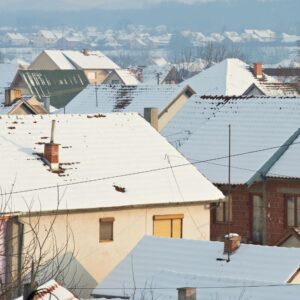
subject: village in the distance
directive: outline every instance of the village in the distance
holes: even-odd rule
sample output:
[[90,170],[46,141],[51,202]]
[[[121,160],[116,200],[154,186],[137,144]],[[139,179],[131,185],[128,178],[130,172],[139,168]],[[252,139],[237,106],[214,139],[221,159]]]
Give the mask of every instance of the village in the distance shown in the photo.
[[88,26],[79,28],[70,26],[0,26],[0,289],[0,300],[89,300],[93,299],[164,300],[300,300],[300,31],[295,29],[278,31],[259,26],[233,30],[225,27],[219,31],[189,29],[160,24],[153,26],[132,23],[114,27]]

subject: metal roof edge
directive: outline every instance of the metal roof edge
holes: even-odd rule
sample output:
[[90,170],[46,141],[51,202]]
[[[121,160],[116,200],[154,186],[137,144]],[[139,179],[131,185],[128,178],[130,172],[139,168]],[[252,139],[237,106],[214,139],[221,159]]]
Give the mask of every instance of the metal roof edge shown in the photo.
[[285,143],[280,146],[276,151],[262,166],[246,183],[249,187],[250,186],[255,182],[264,180],[264,179],[269,171],[273,166],[281,157],[287,150],[292,143],[296,140],[300,134],[300,128],[298,128],[288,139]]

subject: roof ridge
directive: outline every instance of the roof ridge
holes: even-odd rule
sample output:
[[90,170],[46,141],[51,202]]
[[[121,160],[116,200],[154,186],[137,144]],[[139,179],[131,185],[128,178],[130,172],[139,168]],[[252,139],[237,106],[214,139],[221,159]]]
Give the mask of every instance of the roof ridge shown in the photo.
[[299,137],[300,133],[300,128],[298,128],[270,157],[254,175],[248,180],[247,185],[250,185],[256,181],[262,180],[270,170],[275,164],[289,148],[298,137]]

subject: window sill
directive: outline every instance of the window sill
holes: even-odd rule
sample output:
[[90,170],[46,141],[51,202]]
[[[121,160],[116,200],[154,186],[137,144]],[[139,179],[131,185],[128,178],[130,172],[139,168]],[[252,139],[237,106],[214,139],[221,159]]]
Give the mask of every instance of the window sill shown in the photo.
[[101,240],[98,242],[103,243],[109,243],[114,241],[112,240]]

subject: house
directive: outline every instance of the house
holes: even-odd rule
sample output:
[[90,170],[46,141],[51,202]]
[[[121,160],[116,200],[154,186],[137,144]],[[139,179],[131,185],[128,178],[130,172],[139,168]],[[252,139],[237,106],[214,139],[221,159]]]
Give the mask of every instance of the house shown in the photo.
[[[39,299],[40,300],[51,300],[51,298],[62,300],[79,300],[72,293],[62,286],[56,281],[52,279],[53,280],[50,280],[44,284],[36,288],[36,292],[35,297],[33,300]],[[17,300],[24,300],[28,299],[24,295],[14,299]]]
[[100,84],[107,76],[112,70],[121,68],[111,60],[100,51],[89,51],[85,48],[82,52],[78,51],[64,50],[45,50],[33,61],[29,67],[30,70],[83,70],[91,84]]
[[29,44],[29,40],[23,35],[20,33],[12,33],[8,32],[4,37],[4,43],[5,43],[11,46],[27,46]]
[[[127,299],[168,299],[172,300],[183,299],[195,299],[199,300],[216,299],[244,299],[267,300],[295,300],[299,298],[300,289],[299,278],[300,249],[239,244],[239,236],[231,234],[227,243],[207,241],[195,241],[184,239],[173,239],[145,236],[134,248],[109,274],[104,280],[99,282],[92,294],[95,298],[108,298],[123,297]],[[178,292],[189,292],[190,297],[178,297]]]
[[[300,175],[299,171],[300,167],[298,158],[299,152],[299,130],[300,98],[278,97],[240,97],[218,96],[212,97],[195,95],[185,104],[161,131],[162,135],[186,157],[200,169],[203,174],[226,194],[231,193],[231,201],[212,208],[211,239],[216,240],[222,239],[230,225],[231,230],[243,236],[245,242],[274,245],[284,237],[291,227],[299,227],[300,217],[299,213]],[[228,163],[229,127],[231,124],[231,188],[228,184]]]
[[[210,235],[210,203],[224,201],[224,195],[210,182],[137,113],[125,113],[103,114],[98,113],[87,115],[57,115],[1,116],[0,121],[1,156],[0,161],[1,203],[3,208],[1,222],[1,238],[7,239],[6,250],[6,261],[0,260],[2,273],[7,275],[4,282],[20,278],[20,271],[29,269],[24,264],[29,262],[29,266],[39,265],[41,256],[43,266],[50,266],[50,272],[57,269],[56,264],[63,263],[67,268],[61,273],[65,286],[72,287],[70,281],[75,281],[77,286],[88,287],[82,290],[81,296],[87,296],[92,288],[110,272],[129,252],[144,235],[166,236],[170,237],[208,240]],[[29,252],[34,241],[45,238],[44,243],[33,253]],[[56,249],[62,249],[66,250],[52,253]],[[43,272],[37,279],[43,280]],[[46,238],[51,233],[51,238]]]
[[149,85],[151,84],[155,85],[164,84],[177,84],[182,83],[183,79],[176,67],[169,64],[160,65],[154,64],[146,67],[141,70],[142,74],[142,82]]
[[261,95],[270,96],[299,96],[299,93],[295,87],[291,84],[279,81],[274,78],[263,73],[262,64],[258,63],[254,64],[253,67],[250,66],[238,59],[226,59],[221,62],[216,64],[194,76],[182,82],[183,85],[188,84],[200,95],[237,96],[245,95],[254,96],[263,96]]
[[[11,83],[10,90],[20,91],[18,92],[22,95],[28,95],[35,96],[37,100],[43,103],[45,98],[49,97],[50,105],[56,108],[62,108],[88,85],[88,81],[83,70],[19,70]],[[15,99],[11,97],[10,101],[14,101]]]
[[115,69],[110,72],[102,83],[103,84],[120,85],[135,86],[139,84],[140,83],[133,73],[129,70],[125,69]]
[[21,92],[13,89],[9,88],[13,80],[18,68],[16,64],[0,64],[0,115],[5,114],[43,114],[48,113],[42,104],[34,97],[22,96]]
[[61,37],[58,37],[55,33],[55,32],[48,30],[39,30],[36,36],[36,38],[35,40],[37,45],[41,46],[45,46],[53,44]]
[[[146,117],[144,114],[144,108],[154,107],[158,109],[154,110],[151,118],[153,123],[156,123],[155,127],[160,131],[173,117],[192,96],[195,92],[189,86],[173,85],[149,85],[142,84],[135,86],[115,86],[103,85],[97,86],[89,85],[80,93],[63,109],[58,112],[63,113],[80,113],[119,112],[137,112]],[[148,118],[150,122],[150,114]]]
[[48,114],[50,110],[50,106],[48,107],[44,104],[38,101],[34,96],[30,97],[22,97],[22,96],[18,90],[14,90],[8,89],[6,91],[6,97],[4,103],[0,103],[0,115],[4,114],[11,115],[16,115],[39,114]]

